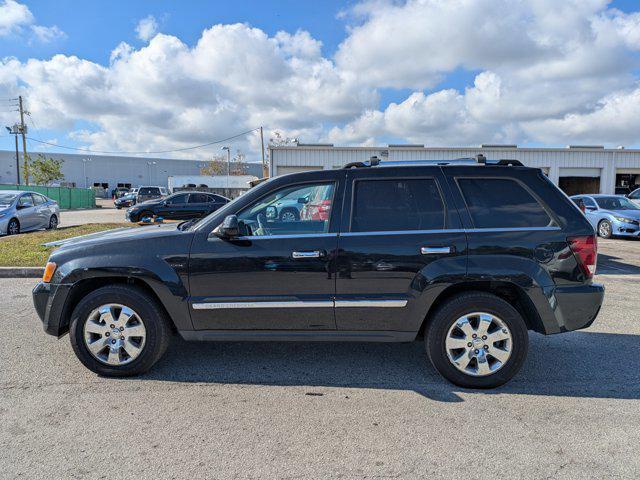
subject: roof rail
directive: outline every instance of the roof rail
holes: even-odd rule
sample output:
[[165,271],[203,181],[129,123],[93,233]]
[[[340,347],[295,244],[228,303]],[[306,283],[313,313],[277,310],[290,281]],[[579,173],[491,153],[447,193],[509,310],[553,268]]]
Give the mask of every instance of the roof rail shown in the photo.
[[479,165],[502,166],[524,166],[519,160],[511,159],[489,160],[482,154],[478,154],[475,158],[459,158],[451,160],[411,160],[389,161],[382,161],[376,156],[372,156],[368,162],[352,162],[345,165],[343,169],[360,168],[367,168],[377,166],[383,167],[433,165],[435,166],[458,165]]

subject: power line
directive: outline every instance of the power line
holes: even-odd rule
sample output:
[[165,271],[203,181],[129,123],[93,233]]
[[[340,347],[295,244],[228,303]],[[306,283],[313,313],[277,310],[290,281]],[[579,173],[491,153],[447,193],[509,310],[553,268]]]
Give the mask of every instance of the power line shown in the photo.
[[261,127],[257,127],[250,130],[222,139],[217,140],[203,144],[187,147],[169,150],[157,151],[105,151],[93,150],[84,148],[61,145],[28,137],[27,138],[31,141],[52,146],[58,148],[85,152],[89,153],[106,154],[156,154],[171,153],[191,150],[222,143],[248,134],[259,130]]

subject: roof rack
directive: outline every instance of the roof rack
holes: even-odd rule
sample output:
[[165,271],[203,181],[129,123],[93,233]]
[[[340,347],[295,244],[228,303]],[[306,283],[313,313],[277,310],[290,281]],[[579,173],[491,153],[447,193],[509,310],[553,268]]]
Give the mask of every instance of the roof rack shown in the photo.
[[512,159],[488,160],[483,154],[479,154],[474,158],[459,158],[451,160],[412,160],[390,161],[382,161],[376,156],[372,156],[368,162],[352,162],[345,165],[343,169],[360,168],[367,168],[375,166],[385,167],[402,166],[408,166],[431,165],[437,166],[456,165],[479,165],[502,166],[524,166],[519,160]]

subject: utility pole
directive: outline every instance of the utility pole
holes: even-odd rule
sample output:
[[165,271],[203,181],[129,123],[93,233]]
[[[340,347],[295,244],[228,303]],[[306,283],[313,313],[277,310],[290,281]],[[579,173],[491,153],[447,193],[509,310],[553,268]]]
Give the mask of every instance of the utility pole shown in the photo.
[[23,101],[22,96],[18,96],[19,101],[20,123],[20,129],[22,137],[23,149],[23,154],[25,182],[26,185],[29,185],[29,170],[27,150],[26,143],[26,128],[24,122],[24,116]]
[[228,146],[224,146],[226,147],[222,147],[222,150],[226,150],[227,152],[227,170],[226,189],[226,196],[229,197],[229,187],[230,167],[230,147]]
[[20,171],[19,158],[18,139],[17,137],[20,132],[20,128],[16,123],[11,127],[5,127],[9,134],[14,135],[15,143],[15,157],[16,165],[17,185],[21,185]]
[[268,175],[268,171],[267,166],[265,162],[264,138],[263,135],[263,128],[264,127],[260,126],[261,147],[262,166],[263,174],[263,178],[266,178]]

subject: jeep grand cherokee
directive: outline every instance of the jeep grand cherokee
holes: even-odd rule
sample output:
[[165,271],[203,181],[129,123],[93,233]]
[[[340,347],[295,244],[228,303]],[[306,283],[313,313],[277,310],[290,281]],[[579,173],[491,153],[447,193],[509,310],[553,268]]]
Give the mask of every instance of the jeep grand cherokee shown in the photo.
[[[505,383],[518,372],[527,355],[529,330],[551,334],[586,328],[595,320],[603,300],[604,286],[592,282],[597,256],[594,230],[579,209],[538,169],[525,168],[516,161],[487,162],[418,162],[408,165],[356,164],[344,169],[298,173],[270,179],[202,220],[137,228],[69,242],[51,254],[43,280],[33,289],[34,304],[47,333],[60,337],[68,332],[74,352],[86,367],[104,376],[137,375],[151,368],[164,353],[174,329],[186,340],[237,340],[410,342],[423,337],[430,362],[445,378],[462,387],[489,388]],[[283,221],[277,206],[299,202],[301,214]]]

